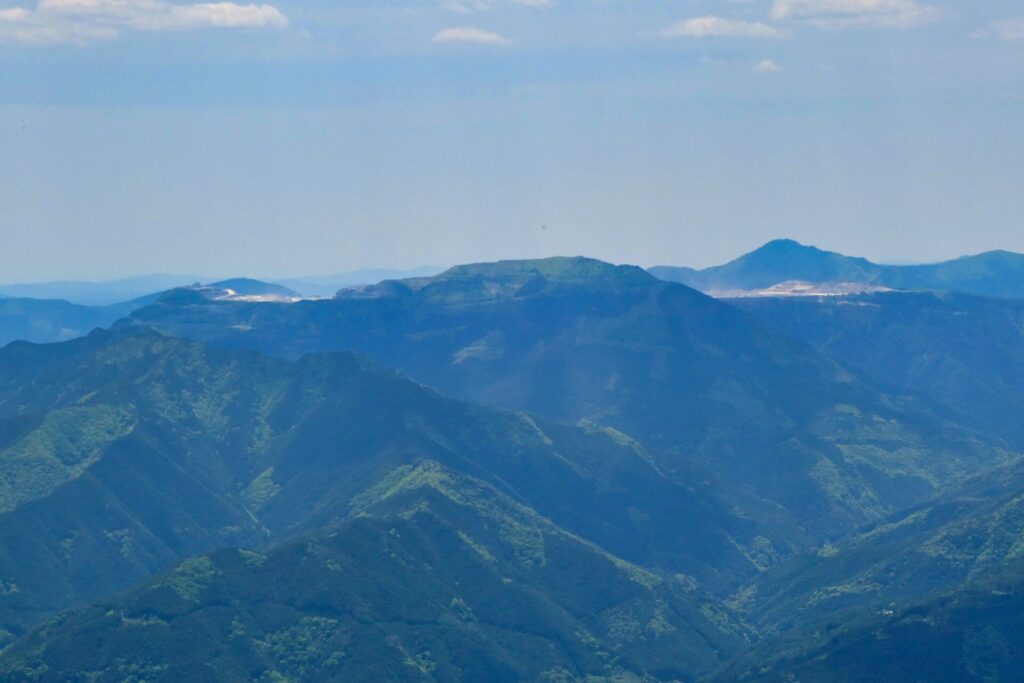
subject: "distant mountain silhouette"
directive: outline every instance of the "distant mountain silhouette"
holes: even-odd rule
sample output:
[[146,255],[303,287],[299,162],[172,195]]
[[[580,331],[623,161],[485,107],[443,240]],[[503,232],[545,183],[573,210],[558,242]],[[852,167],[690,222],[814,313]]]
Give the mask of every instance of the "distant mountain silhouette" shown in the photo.
[[297,298],[301,296],[298,292],[283,285],[263,281],[250,278],[233,278],[211,283],[205,286],[214,289],[228,290],[239,296],[273,296],[291,298]]
[[309,297],[332,297],[341,288],[371,284],[387,280],[434,276],[446,269],[439,266],[425,266],[415,268],[403,269],[368,268],[328,275],[299,277],[276,280],[276,283],[287,287]]
[[153,274],[100,282],[80,281],[62,281],[0,285],[0,297],[44,299],[58,299],[85,306],[101,306],[117,304],[209,279],[198,276]]
[[14,341],[26,341],[40,343],[64,341],[82,336],[97,328],[106,328],[137,309],[155,302],[159,295],[150,295],[122,303],[100,306],[87,306],[60,300],[21,298],[0,298],[0,347]]
[[917,265],[883,265],[801,244],[793,240],[783,239],[771,242],[726,264],[701,270],[683,267],[661,266],[651,268],[649,272],[663,280],[683,283],[706,292],[761,289],[787,281],[871,283],[897,289],[951,291],[1006,298],[1024,298],[1024,255],[1005,251],[994,251],[935,264]]

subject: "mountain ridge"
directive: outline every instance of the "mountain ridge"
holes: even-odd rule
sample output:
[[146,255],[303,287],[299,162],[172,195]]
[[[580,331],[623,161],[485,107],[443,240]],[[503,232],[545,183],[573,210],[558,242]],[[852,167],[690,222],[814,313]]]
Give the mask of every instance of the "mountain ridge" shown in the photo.
[[731,584],[758,571],[752,550],[768,538],[778,553],[793,552],[811,541],[799,532],[734,512],[710,487],[666,476],[633,440],[607,429],[569,427],[451,399],[350,353],[315,354],[292,363],[250,351],[224,350],[147,330],[102,331],[56,346],[17,343],[0,351],[0,553],[0,581],[17,589],[0,590],[0,627],[15,635],[52,613],[118,591],[186,557],[228,546],[256,547],[324,529],[351,514],[350,502],[398,468],[429,460],[483,483],[569,532],[629,561],[688,575],[709,588]]
[[689,285],[706,292],[720,292],[765,289],[787,281],[797,280],[815,283],[836,282],[851,282],[880,285],[897,289],[952,291],[1004,298],[1024,298],[1024,255],[1004,250],[996,250],[931,264],[907,265],[885,265],[802,244],[789,238],[772,241],[725,264],[699,270],[683,267],[655,266],[648,271],[662,279]]
[[[682,285],[663,282],[638,269],[578,257],[463,266],[432,278],[388,282],[369,288],[342,291],[336,299],[282,304],[213,302],[167,296],[123,322],[231,348],[247,348],[291,359],[319,351],[346,350],[361,353],[447,395],[572,424],[587,421],[614,428],[639,440],[669,473],[696,465],[805,521],[811,533],[842,533],[935,490],[936,483],[954,479],[982,451],[999,460],[974,434],[957,428],[953,411],[899,394],[886,394],[867,379],[729,305]],[[902,465],[894,469],[890,462],[899,451]],[[807,485],[798,495],[794,481]],[[953,466],[942,474],[931,468]]]

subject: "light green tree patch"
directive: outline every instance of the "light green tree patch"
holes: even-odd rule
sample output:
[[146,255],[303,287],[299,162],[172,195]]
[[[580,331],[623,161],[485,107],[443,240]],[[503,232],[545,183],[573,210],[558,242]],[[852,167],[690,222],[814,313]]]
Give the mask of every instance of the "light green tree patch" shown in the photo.
[[106,447],[130,433],[136,425],[136,418],[128,409],[102,406],[77,406],[51,411],[37,428],[10,447],[0,452],[0,512],[6,512],[25,502],[44,497],[62,484],[81,475],[88,467],[98,460]]

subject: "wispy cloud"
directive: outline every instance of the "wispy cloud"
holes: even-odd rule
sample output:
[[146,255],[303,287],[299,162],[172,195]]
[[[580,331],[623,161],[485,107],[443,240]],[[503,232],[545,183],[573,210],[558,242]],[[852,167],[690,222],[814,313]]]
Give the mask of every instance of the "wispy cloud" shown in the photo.
[[433,43],[466,43],[484,45],[506,45],[512,43],[509,39],[498,33],[474,27],[453,27],[440,30],[433,36]]
[[460,13],[469,13],[489,10],[502,5],[517,5],[527,7],[540,8],[549,7],[554,4],[553,0],[442,0],[441,7],[449,11]]
[[771,59],[765,59],[753,65],[753,71],[757,73],[765,73],[763,74],[777,73],[783,70],[781,66]]
[[18,7],[0,10],[0,41],[36,44],[70,43],[84,45],[100,41],[115,39],[124,33],[134,31],[152,32],[193,30],[208,28],[285,28],[289,23],[287,17],[274,6],[226,2],[189,4],[175,4],[161,0],[42,0],[33,8]]
[[669,37],[704,38],[713,37],[779,39],[786,36],[787,32],[782,29],[760,22],[752,22],[735,20],[714,16],[705,16],[682,21],[669,27],[662,32],[662,36]]
[[941,15],[941,11],[932,6],[923,5],[917,0],[774,0],[770,13],[771,18],[775,20],[798,19],[821,28],[843,29],[848,28],[894,28],[907,27],[938,19]]
[[983,38],[994,37],[1009,42],[1024,41],[1024,17],[1015,18],[1000,20],[991,22],[988,26],[972,33],[972,37]]

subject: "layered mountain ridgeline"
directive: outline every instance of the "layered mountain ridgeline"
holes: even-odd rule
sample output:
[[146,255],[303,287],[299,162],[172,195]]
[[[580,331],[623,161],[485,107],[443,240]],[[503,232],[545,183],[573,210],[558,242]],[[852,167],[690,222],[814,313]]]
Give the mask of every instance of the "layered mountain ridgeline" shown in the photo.
[[734,664],[710,679],[715,681],[856,683],[881,680],[955,683],[973,681],[980,683],[1019,681],[1024,667],[1024,566],[1019,560],[954,591],[903,609],[887,609],[871,615],[863,614],[857,620],[812,646],[794,647],[755,663]]
[[41,343],[63,341],[82,336],[97,328],[105,328],[134,311],[155,301],[157,297],[152,296],[117,304],[101,306],[84,306],[61,300],[52,300],[17,298],[0,298],[0,346],[19,340]]
[[934,264],[899,266],[877,264],[862,258],[851,257],[800,244],[792,240],[776,240],[729,263],[701,270],[683,267],[660,266],[650,269],[651,273],[664,280],[682,283],[707,292],[765,289],[786,281],[871,283],[897,289],[947,291],[1006,298],[1024,298],[1024,255],[1003,251],[995,251]]
[[393,269],[371,268],[323,276],[309,276],[285,279],[276,283],[296,291],[306,297],[333,297],[340,288],[367,285],[386,280],[402,279],[433,276],[443,271],[443,267],[429,266],[408,269]]
[[[131,313],[158,300],[162,292],[156,291],[125,302],[97,306],[77,304],[58,299],[0,298],[0,347],[16,340],[43,343],[64,341],[83,336],[98,328],[107,328]],[[283,286],[246,278],[236,278],[204,285],[192,285],[189,291],[197,291],[210,298],[264,300],[293,300],[301,296],[295,291]]]
[[850,615],[905,608],[933,594],[948,591],[1024,558],[1024,468],[1019,464],[981,474],[954,492],[894,515],[814,554],[800,556],[769,569],[736,594],[732,601],[752,624],[767,633],[787,633],[794,640],[806,640],[808,632],[830,633]]
[[[953,634],[938,622],[946,617],[921,617],[939,606],[974,602],[982,583],[993,580],[1012,582],[1011,595],[1019,595],[1024,558],[1024,467],[1018,464],[981,474],[953,493],[893,516],[842,541],[772,567],[736,593],[728,603],[762,636],[759,642],[715,673],[713,680],[847,681],[894,680],[1015,680],[1009,676],[937,678],[925,673],[942,669],[931,669],[940,638],[955,635],[949,644],[991,624],[978,614],[957,623],[960,634]],[[1024,632],[1018,623],[1001,634],[1003,645],[1024,649]],[[953,664],[960,655],[955,650],[949,671],[963,671]],[[897,625],[916,623],[908,632]],[[904,661],[894,661],[893,653],[900,653]]]
[[[948,670],[1003,672],[1020,642],[1012,624],[973,600],[984,577],[1011,576],[1024,550],[1024,469],[1016,455],[961,424],[955,412],[892,393],[735,307],[638,270],[580,258],[464,266],[433,277],[347,290],[331,301],[256,302],[204,287],[174,290],[112,331],[54,345],[14,344],[0,351],[0,620],[8,647],[0,657],[0,680],[581,680],[692,680],[700,676],[862,680],[857,657],[879,656],[877,670],[928,678],[927,663],[888,663],[870,634],[882,632],[977,653],[980,640],[956,625],[988,614],[995,624],[980,655],[949,657]],[[358,350],[457,396],[545,415],[534,417],[452,400],[343,351]],[[34,628],[58,610],[99,600]]]
[[757,573],[758,567],[810,544],[812,539],[776,509],[734,499],[706,480],[684,481],[665,475],[636,442],[610,429],[566,427],[448,399],[391,372],[376,370],[349,354],[314,355],[294,363],[246,352],[217,349],[147,331],[97,332],[83,339],[57,345],[12,344],[0,352],[0,625],[9,638],[56,611],[121,589],[183,558],[225,546],[257,547],[322,528],[350,516],[354,499],[397,469],[428,460],[481,481],[568,531],[626,559],[716,591]]
[[646,444],[662,468],[691,477],[694,462],[740,490],[748,500],[765,499],[780,506],[818,537],[839,534],[924,499],[969,474],[1014,456],[955,423],[951,412],[930,408],[917,400],[886,393],[803,344],[792,341],[731,306],[681,285],[659,281],[639,268],[613,266],[594,260],[562,258],[455,267],[442,275],[342,291],[335,300],[278,305],[212,301],[182,289],[133,314],[128,324],[152,326],[167,333],[291,358],[324,350],[355,350],[450,395],[537,414],[562,422],[587,421],[619,429]]
[[1024,301],[993,299],[960,294],[893,292],[882,294],[835,297],[757,298],[731,299],[730,303],[754,315],[794,339],[804,341],[846,365],[865,372],[876,381],[921,393],[962,413],[989,432],[1003,436],[1019,448],[1024,442],[1024,373]]
[[331,531],[285,544],[265,553],[231,550],[191,559],[126,595],[62,616],[28,635],[0,656],[0,681],[220,681],[447,681],[692,680],[747,644],[747,631],[716,603],[701,598],[686,578],[662,578],[616,558],[558,527],[482,481],[453,473],[434,461],[398,468],[350,503],[356,514]]
[[155,293],[210,280],[199,276],[180,275],[152,274],[99,282],[83,281],[63,281],[9,284],[0,285],[0,297],[41,299],[46,300],[64,300],[81,306],[107,306],[145,297]]

